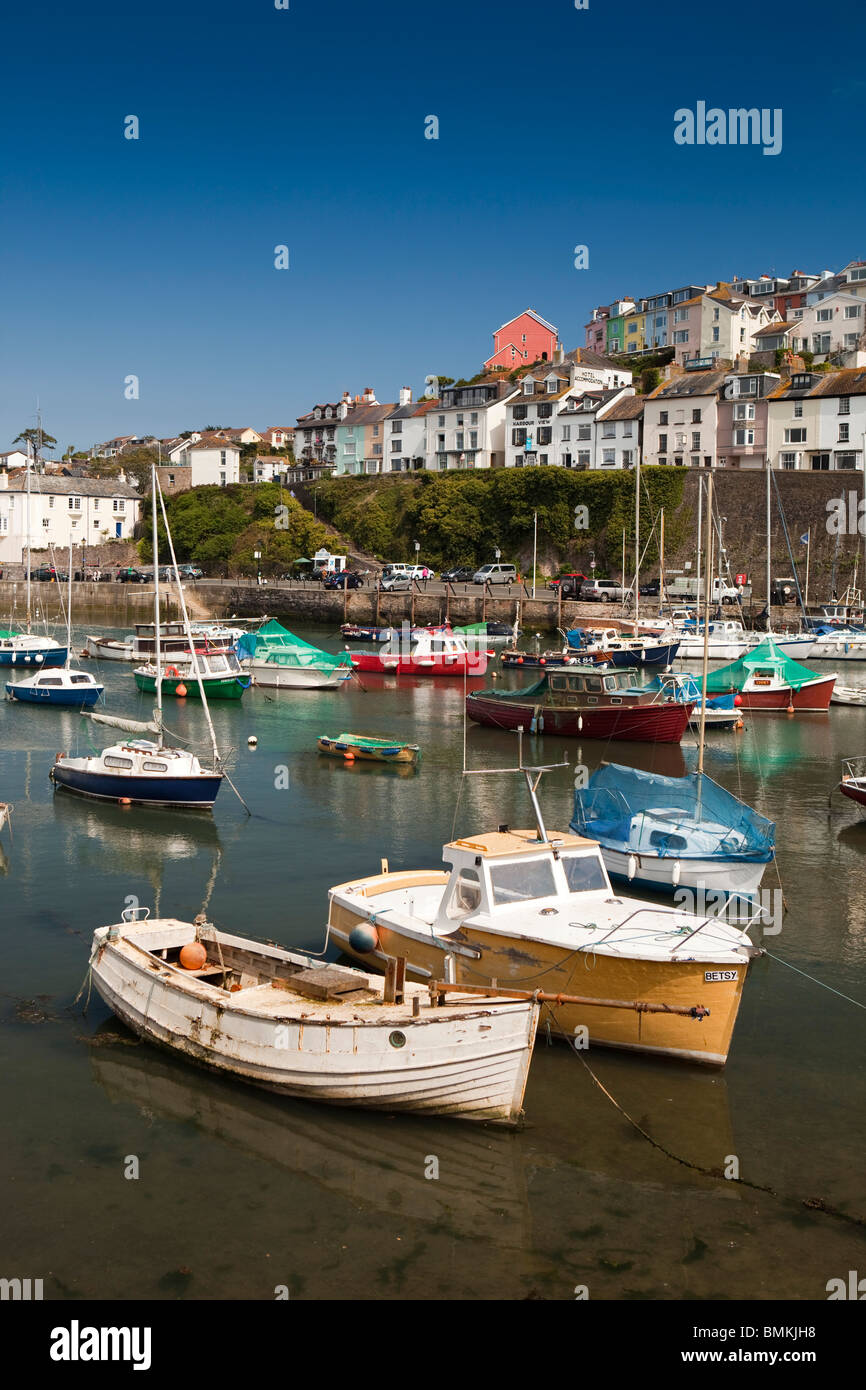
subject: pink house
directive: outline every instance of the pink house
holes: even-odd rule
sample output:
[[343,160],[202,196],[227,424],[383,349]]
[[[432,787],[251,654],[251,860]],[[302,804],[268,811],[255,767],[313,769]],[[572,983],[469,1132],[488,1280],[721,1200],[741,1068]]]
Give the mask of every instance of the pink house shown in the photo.
[[494,355],[484,363],[485,368],[503,367],[508,368],[541,360],[553,361],[558,347],[557,329],[529,308],[519,316],[505,323],[494,334]]

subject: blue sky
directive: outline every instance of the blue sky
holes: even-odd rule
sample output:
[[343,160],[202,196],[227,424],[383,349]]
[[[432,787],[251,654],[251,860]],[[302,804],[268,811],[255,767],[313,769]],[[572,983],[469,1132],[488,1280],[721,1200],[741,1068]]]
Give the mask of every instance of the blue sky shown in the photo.
[[[205,424],[263,427],[291,422],[313,403],[372,386],[384,402],[405,383],[420,392],[427,374],[470,375],[492,351],[492,330],[528,305],[556,324],[567,348],[580,344],[589,310],[616,297],[743,274],[836,268],[866,253],[866,189],[862,175],[866,89],[859,62],[866,24],[861,7],[836,8],[826,26],[815,8],[795,1],[778,16],[737,0],[719,9],[594,0],[581,12],[568,0],[526,4],[444,0],[434,5],[293,0],[285,12],[268,0],[151,0],[145,5],[48,2],[4,21],[5,88],[0,219],[3,312],[0,342],[0,449],[34,419],[38,399],[46,427],[64,448],[133,432],[166,435]],[[674,111],[702,100],[710,106],[782,108],[784,140],[778,157],[752,147],[684,147],[673,143]],[[573,269],[574,245],[589,246],[589,270]],[[273,268],[277,244],[290,247],[290,269]],[[124,378],[139,376],[140,400],[124,399]],[[139,140],[123,139],[124,117],[140,120]],[[439,118],[439,140],[423,138],[427,115]]]

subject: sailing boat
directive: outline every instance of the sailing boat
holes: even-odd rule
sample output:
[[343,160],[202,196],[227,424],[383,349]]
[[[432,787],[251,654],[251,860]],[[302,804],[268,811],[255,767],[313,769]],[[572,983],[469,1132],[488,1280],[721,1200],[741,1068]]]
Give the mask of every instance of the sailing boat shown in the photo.
[[41,670],[19,682],[6,682],[7,699],[17,702],[79,708],[89,708],[96,704],[104,692],[104,686],[90,673],[71,666],[72,639],[71,635],[73,550],[70,540],[67,606],[67,630],[66,659],[61,670],[54,668],[49,672]]
[[[61,666],[67,661],[68,651],[54,639],[47,636],[39,636],[32,633],[30,504],[32,467],[29,458],[25,474],[27,475],[25,520],[26,534],[25,540],[26,554],[26,629],[23,633],[5,629],[0,631],[0,666]],[[38,454],[34,454],[34,462],[38,461]]]
[[571,830],[598,843],[606,869],[612,877],[655,889],[692,888],[750,899],[758,890],[766,864],[773,859],[775,826],[703,773],[707,715],[709,616],[713,562],[712,477],[707,478],[708,515],[702,674],[700,688],[699,762],[697,772],[680,779],[611,764],[603,764],[576,794]]
[[[224,776],[215,734],[197,664],[195,669],[212,743],[213,764],[210,768],[203,766],[198,757],[185,749],[165,746],[162,716],[162,658],[160,640],[160,595],[157,530],[157,476],[153,467],[152,475],[154,568],[156,703],[152,722],[146,723],[104,715],[90,715],[93,722],[122,729],[133,736],[92,756],[73,757],[66,753],[58,753],[50,774],[55,785],[93,798],[129,803],[179,807],[212,808]],[[177,564],[160,491],[159,496],[176,578]],[[183,615],[189,637],[189,620],[182,589],[178,580]],[[148,733],[156,735],[155,741],[140,736]]]

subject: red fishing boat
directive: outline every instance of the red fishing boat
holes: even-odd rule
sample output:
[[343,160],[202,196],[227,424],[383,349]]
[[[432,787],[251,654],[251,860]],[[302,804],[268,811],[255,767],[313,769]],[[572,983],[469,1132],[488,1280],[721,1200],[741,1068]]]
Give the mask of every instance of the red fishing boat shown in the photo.
[[487,670],[488,653],[484,646],[467,640],[447,628],[434,630],[416,630],[398,635],[396,639],[385,643],[377,650],[367,652],[355,651],[349,652],[353,667],[360,672],[394,674],[443,676],[482,676]]
[[688,724],[695,703],[661,698],[657,690],[635,690],[637,670],[619,670],[595,674],[585,670],[576,673],[566,669],[547,673],[534,685],[518,691],[484,690],[467,695],[466,708],[469,718],[478,723],[499,728],[595,739],[679,744]]
[[707,693],[712,696],[733,691],[740,697],[740,709],[755,711],[823,711],[829,708],[837,675],[820,675],[784,653],[770,637],[736,661],[711,673],[707,682]]

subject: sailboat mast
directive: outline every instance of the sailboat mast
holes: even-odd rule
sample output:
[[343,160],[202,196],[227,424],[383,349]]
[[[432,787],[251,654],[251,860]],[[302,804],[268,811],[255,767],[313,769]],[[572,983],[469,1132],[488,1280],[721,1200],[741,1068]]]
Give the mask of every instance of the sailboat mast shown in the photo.
[[635,547],[634,612],[635,626],[639,618],[639,579],[640,557],[640,464],[639,451],[636,452],[635,475]]
[[699,481],[697,534],[696,557],[696,589],[695,593],[698,624],[700,619],[701,577],[702,531],[702,519],[704,480],[700,476]]
[[158,729],[158,747],[163,748],[162,687],[162,667],[160,613],[159,558],[157,515],[157,481],[156,468],[152,464],[152,505],[154,584],[155,632],[156,700],[156,722]]
[[67,589],[67,648],[65,668],[68,672],[70,666],[72,642],[71,612],[72,602],[73,547],[73,542],[70,535]]
[[709,624],[713,559],[713,535],[712,516],[713,494],[713,477],[710,471],[707,480],[708,503],[707,508],[709,520],[706,530],[707,534],[707,559],[705,573],[705,611],[703,637],[701,692],[701,708],[700,715],[698,773],[703,775],[705,735],[708,668]]
[[[26,573],[26,629],[29,635],[31,629],[31,552],[30,548],[31,498],[31,471],[33,459],[28,458],[25,517]],[[36,453],[34,444],[34,458]]]
[[178,569],[171,532],[169,527],[163,494],[158,484],[154,470],[155,485],[158,492],[162,516],[166,530],[167,540],[180,602],[186,635],[191,653],[193,670],[199,687],[199,691],[210,735],[215,764],[219,764],[220,758],[215,732],[209,708],[197,650],[191,628],[188,612]]
[[661,617],[663,612],[664,598],[664,573],[665,555],[664,551],[665,539],[664,512],[664,508],[661,508],[660,517],[660,569],[659,592],[659,617]]
[[766,629],[769,633],[771,629],[771,523],[770,466],[768,458],[766,472],[766,596],[767,606]]

